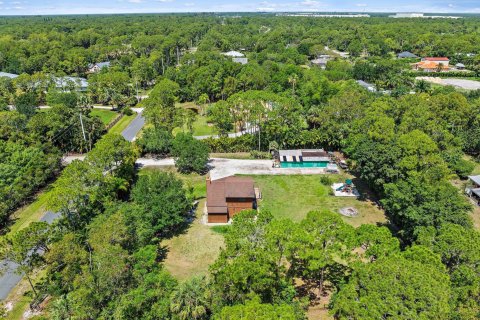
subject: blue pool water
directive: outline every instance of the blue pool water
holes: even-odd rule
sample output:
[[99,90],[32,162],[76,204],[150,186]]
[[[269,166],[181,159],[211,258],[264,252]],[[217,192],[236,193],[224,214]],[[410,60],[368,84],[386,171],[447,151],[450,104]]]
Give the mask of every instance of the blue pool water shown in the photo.
[[281,168],[326,168],[328,163],[329,162],[315,161],[311,161],[309,162],[281,162]]

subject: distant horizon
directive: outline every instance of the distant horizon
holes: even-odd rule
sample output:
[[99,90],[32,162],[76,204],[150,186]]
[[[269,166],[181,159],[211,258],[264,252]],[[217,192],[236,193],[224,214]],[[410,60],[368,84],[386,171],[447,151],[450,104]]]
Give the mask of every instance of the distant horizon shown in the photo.
[[294,13],[309,14],[342,14],[346,15],[365,14],[394,14],[398,13],[403,14],[410,14],[414,13],[430,15],[432,14],[441,15],[452,15],[456,16],[461,15],[476,16],[480,16],[480,12],[436,12],[414,11],[304,11],[298,10],[296,11],[182,11],[160,12],[162,11],[154,12],[112,12],[100,13],[102,12],[94,13],[54,13],[40,14],[30,13],[4,14],[0,13],[0,17],[11,17],[34,16],[69,16],[92,15],[132,15],[153,14],[166,15],[173,14],[171,15],[190,14],[270,14],[272,15],[286,13],[290,14]]
[[400,13],[449,14],[453,15],[464,14],[480,14],[480,2],[476,0],[457,0],[453,1],[441,0],[425,0],[421,2],[406,0],[400,3],[377,0],[347,0],[343,1],[325,0],[247,0],[240,2],[228,2],[216,0],[82,0],[0,0],[0,16],[51,15],[114,14],[161,14],[190,13],[288,13],[292,12],[313,13],[371,13],[375,14]]

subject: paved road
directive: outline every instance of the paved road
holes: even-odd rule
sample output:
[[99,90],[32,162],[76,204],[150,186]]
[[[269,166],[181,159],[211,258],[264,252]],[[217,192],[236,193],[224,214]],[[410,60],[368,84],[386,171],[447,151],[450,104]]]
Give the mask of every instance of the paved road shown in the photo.
[[[5,261],[0,261],[0,265],[3,267],[4,265],[6,271],[0,277],[0,301],[5,300],[12,289],[20,282],[24,275],[20,275],[14,272],[18,265],[14,263]],[[49,211],[44,214],[44,216],[39,220],[43,222],[51,223],[60,216],[58,215],[60,214]]]
[[122,135],[126,140],[130,141],[134,141],[136,138],[136,136],[140,130],[141,130],[145,123],[145,119],[140,112],[136,117],[128,126],[122,133]]

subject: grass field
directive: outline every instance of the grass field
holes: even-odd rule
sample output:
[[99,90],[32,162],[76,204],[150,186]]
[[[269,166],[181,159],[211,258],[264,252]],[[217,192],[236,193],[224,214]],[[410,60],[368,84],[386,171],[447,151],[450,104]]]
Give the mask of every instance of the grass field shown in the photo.
[[240,152],[236,153],[210,153],[210,157],[213,158],[217,158],[236,159],[241,159],[239,160],[246,159],[251,159],[251,156],[249,152]]
[[[336,212],[343,207],[355,207],[359,212],[359,216],[351,218],[342,216],[343,220],[356,227],[365,224],[373,224],[386,222],[384,212],[380,209],[371,201],[364,201],[354,198],[336,197],[329,195],[330,187],[321,184],[319,175],[278,175],[273,176],[253,176],[256,184],[260,189],[262,193],[262,199],[259,204],[261,210],[269,210],[276,218],[288,218],[298,222],[306,217],[306,215],[309,211],[327,209]],[[332,180],[336,182],[342,182],[346,178],[338,175],[331,175]]]
[[13,224],[9,228],[9,233],[14,233],[21,229],[26,227],[32,222],[39,221],[45,212],[48,198],[48,191],[37,194],[35,201],[30,204],[23,207],[17,210],[11,217]]
[[126,115],[121,118],[109,131],[111,133],[116,133],[121,134],[124,129],[134,120],[137,115],[136,113],[133,114],[127,117]]
[[[377,208],[372,202],[359,200],[351,198],[337,198],[329,195],[329,186],[321,185],[319,175],[303,175],[271,176],[263,175],[253,177],[257,186],[261,188],[263,198],[260,202],[260,209],[265,210],[269,209],[276,218],[289,218],[297,222],[303,219],[309,211],[314,210],[328,209],[334,211],[346,206],[353,206],[359,210],[359,216],[354,218],[342,217],[345,221],[356,227],[362,224],[368,223],[372,224],[386,222],[383,211]],[[207,274],[209,266],[215,261],[223,244],[223,238],[226,228],[222,227],[208,227],[200,222],[204,210],[206,191],[205,176],[196,174],[184,175],[177,173],[173,167],[165,168],[143,168],[140,175],[159,170],[173,173],[184,182],[186,187],[193,187],[195,198],[199,201],[196,213],[197,219],[181,234],[162,242],[162,246],[167,250],[167,257],[165,261],[166,268],[178,279],[182,281],[194,276]],[[334,175],[332,179],[339,182],[345,179],[345,176]]]
[[219,254],[220,250],[224,243],[222,235],[214,231],[209,227],[200,222],[202,216],[205,203],[205,199],[200,199],[196,213],[196,218],[184,233],[162,242],[162,244],[167,250],[167,257],[164,263],[167,270],[176,278],[181,281],[188,279],[195,276],[200,276],[207,275],[209,266],[215,261]]
[[90,111],[90,115],[99,117],[105,125],[107,125],[116,117],[118,113],[113,111],[101,109],[93,109]]

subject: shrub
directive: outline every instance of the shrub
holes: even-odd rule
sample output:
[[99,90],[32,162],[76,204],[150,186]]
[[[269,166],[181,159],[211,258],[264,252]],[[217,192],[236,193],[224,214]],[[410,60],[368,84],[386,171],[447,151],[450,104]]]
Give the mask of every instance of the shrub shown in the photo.
[[329,186],[333,184],[333,182],[331,178],[327,175],[323,175],[320,177],[320,181],[322,185]]
[[124,107],[121,112],[123,112],[121,113],[127,116],[129,116],[133,115],[133,112],[131,108],[129,107]]

